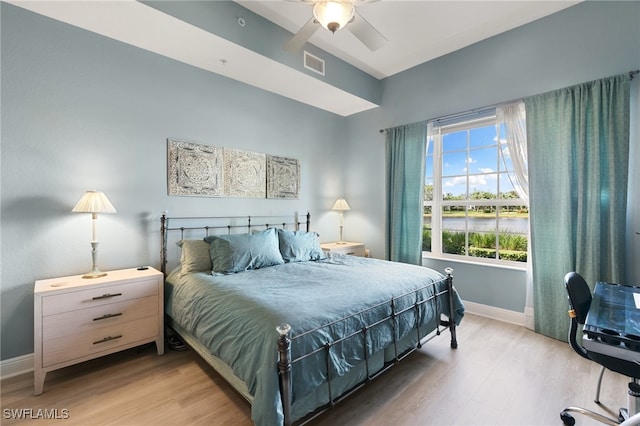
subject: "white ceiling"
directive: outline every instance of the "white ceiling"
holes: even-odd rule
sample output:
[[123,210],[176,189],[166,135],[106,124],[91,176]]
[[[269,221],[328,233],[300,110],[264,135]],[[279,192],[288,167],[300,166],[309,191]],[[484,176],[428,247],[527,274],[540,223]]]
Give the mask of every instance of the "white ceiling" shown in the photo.
[[[245,83],[339,115],[346,116],[377,107],[374,103],[335,87],[315,77],[298,71],[171,16],[137,1],[129,0],[5,0],[6,2],[69,24]],[[482,0],[462,1],[450,0],[442,1],[354,0],[366,3],[358,5],[358,11],[389,40],[388,44],[372,53],[345,29],[332,34],[321,28],[309,41],[320,48],[378,78],[383,78],[573,5],[576,1],[535,0],[531,1],[518,0],[486,1]],[[312,5],[301,0],[235,0],[241,5],[294,33],[310,19]]]
[[[309,41],[313,44],[375,77],[381,79],[509,30],[569,7],[579,2],[564,0],[507,0],[497,1],[475,0],[462,1],[456,0],[377,0],[350,0],[358,4],[356,11],[388,39],[388,44],[373,52],[366,48],[348,29],[348,25],[334,34],[327,30],[318,30]],[[242,6],[295,34],[312,16],[312,4],[307,0],[235,0]]]

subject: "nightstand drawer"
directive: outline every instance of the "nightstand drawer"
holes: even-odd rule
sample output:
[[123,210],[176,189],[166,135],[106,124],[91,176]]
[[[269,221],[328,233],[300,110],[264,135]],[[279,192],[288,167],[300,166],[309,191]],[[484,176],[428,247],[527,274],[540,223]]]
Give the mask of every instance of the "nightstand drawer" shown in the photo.
[[[158,295],[158,283],[157,279],[141,279],[141,280],[118,285],[103,286],[82,290],[48,296],[42,298],[42,315],[46,316],[58,313],[84,309],[102,305],[154,295]],[[63,288],[64,282],[59,284]]]
[[157,318],[149,317],[138,320],[110,326],[58,338],[43,342],[48,347],[43,356],[43,367],[47,367],[90,355],[106,351],[138,341],[153,339],[158,333],[158,323]]
[[57,338],[72,334],[81,333],[88,331],[149,317],[158,317],[158,295],[143,298],[128,300],[116,303],[112,303],[81,310],[61,313],[47,316],[42,318],[43,341],[48,341]]

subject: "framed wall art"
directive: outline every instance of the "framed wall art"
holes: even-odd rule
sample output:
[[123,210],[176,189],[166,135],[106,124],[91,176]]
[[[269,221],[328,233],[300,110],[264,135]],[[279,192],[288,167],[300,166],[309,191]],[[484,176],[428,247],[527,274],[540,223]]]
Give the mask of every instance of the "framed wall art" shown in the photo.
[[230,148],[216,147],[183,141],[167,139],[167,165],[168,195],[183,196],[252,198],[299,199],[300,193],[300,165],[298,160],[290,158]]
[[300,183],[300,168],[298,160],[289,158],[267,155],[267,198],[286,199],[299,199]]
[[257,198],[266,198],[266,154],[227,148],[223,148],[224,168],[224,194],[228,197]]
[[187,196],[196,196],[219,197],[223,196],[223,152],[221,148],[181,141],[168,140],[168,195]]

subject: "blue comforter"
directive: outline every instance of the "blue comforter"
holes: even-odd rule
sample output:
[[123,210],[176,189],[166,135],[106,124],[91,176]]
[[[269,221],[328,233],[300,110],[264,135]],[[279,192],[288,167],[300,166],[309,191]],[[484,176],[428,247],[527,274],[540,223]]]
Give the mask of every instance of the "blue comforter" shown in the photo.
[[[428,268],[373,259],[335,255],[324,260],[291,263],[226,275],[213,275],[206,273],[181,274],[179,268],[167,278],[166,295],[166,313],[182,328],[197,338],[216,356],[228,364],[237,376],[245,382],[254,398],[252,406],[252,419],[256,425],[282,424],[283,419],[276,365],[278,359],[276,326],[282,323],[291,324],[292,358],[335,340],[367,323],[390,313],[389,300],[404,294],[411,293],[397,300],[395,310],[400,310],[431,294],[431,289],[421,290],[417,295],[411,291],[443,278],[441,274]],[[313,356],[293,365],[293,418],[300,418],[328,400],[326,381],[327,373],[338,380],[332,386],[333,392],[347,389],[361,379],[362,370],[352,379],[347,373],[362,365],[365,358],[361,338],[342,341],[330,351],[331,371],[327,371],[324,355]],[[412,309],[398,318],[395,334],[400,339],[405,339],[405,345],[415,345],[417,337],[414,329],[417,315],[423,336],[437,327],[439,312],[449,316],[448,297],[439,297],[436,307],[421,310],[418,315]],[[378,365],[394,355],[388,353],[394,331],[388,322],[371,329],[366,349],[369,355],[378,355]],[[312,333],[305,332],[378,304],[382,305],[334,325]],[[461,300],[456,296],[456,311],[453,319],[457,323],[461,320],[464,310]]]

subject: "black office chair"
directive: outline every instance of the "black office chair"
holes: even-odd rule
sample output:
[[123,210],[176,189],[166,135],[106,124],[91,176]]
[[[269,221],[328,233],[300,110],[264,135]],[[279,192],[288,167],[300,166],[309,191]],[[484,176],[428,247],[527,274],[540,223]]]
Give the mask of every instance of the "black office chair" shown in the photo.
[[[571,319],[569,335],[569,343],[576,353],[585,358],[593,361],[608,369],[631,378],[629,385],[629,408],[620,408],[618,419],[612,419],[596,412],[578,407],[567,407],[560,414],[561,419],[565,425],[572,426],[576,423],[570,412],[576,412],[587,416],[602,423],[610,425],[626,424],[637,424],[638,418],[635,412],[640,406],[640,385],[637,380],[640,376],[640,364],[634,363],[587,350],[577,342],[577,330],[583,327],[592,302],[591,290],[583,278],[577,272],[570,272],[563,277],[568,296],[570,307],[569,315]],[[601,371],[598,383],[598,388],[595,402],[598,402],[603,370]]]

